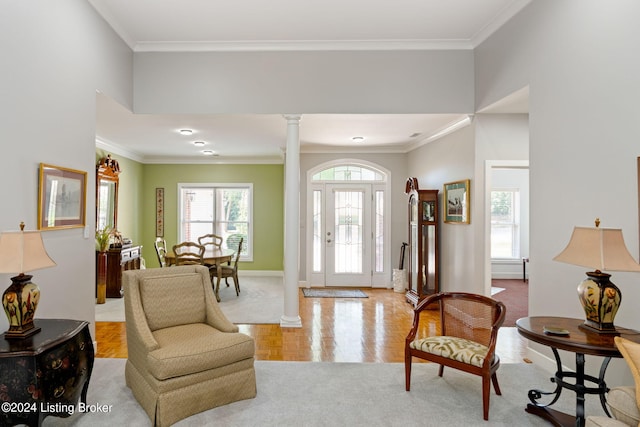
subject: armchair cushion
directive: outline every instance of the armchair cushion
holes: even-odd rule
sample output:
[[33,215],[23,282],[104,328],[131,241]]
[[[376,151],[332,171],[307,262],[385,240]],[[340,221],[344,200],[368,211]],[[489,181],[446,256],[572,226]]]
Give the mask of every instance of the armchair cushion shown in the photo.
[[[206,308],[203,303],[205,296],[200,275],[194,273],[168,276],[143,277],[140,281],[140,292],[144,310],[150,330],[154,331],[168,327],[197,323],[204,323],[206,318]],[[178,299],[176,292],[180,294]],[[171,311],[166,309],[172,307]]]
[[635,388],[627,386],[620,386],[611,389],[607,395],[607,405],[609,406],[610,412],[613,418],[609,418],[604,416],[591,416],[587,417],[585,427],[619,427],[638,426],[640,421],[640,413],[635,401]]
[[640,421],[640,412],[636,403],[636,393],[634,387],[626,386],[611,388],[607,395],[607,402],[612,416],[626,425],[633,426],[639,425]]
[[473,365],[481,368],[488,351],[488,347],[470,340],[462,338],[447,336],[432,336],[425,338],[416,340],[410,343],[410,348],[441,356],[446,358]]
[[156,378],[161,380],[188,375],[232,364],[240,360],[253,358],[255,350],[255,345],[252,338],[243,334],[232,334],[221,332],[206,324],[198,323],[199,324],[183,325],[163,329],[154,332],[154,336],[160,347],[148,354],[149,371]]

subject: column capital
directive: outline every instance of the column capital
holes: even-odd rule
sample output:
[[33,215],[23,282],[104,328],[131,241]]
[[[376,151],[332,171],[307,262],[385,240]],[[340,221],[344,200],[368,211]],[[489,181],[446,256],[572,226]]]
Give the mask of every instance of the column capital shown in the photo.
[[301,114],[283,114],[283,117],[287,120],[288,124],[293,124],[298,122],[301,120],[302,116]]

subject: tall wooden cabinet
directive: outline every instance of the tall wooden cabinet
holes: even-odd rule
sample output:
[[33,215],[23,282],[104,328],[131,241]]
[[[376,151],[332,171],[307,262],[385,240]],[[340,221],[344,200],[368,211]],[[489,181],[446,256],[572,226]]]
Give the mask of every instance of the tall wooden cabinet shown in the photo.
[[409,197],[408,203],[409,247],[408,290],[406,296],[407,301],[415,305],[429,295],[439,292],[439,229],[438,218],[439,214],[438,203],[438,190],[419,190],[417,179],[412,177],[407,180],[405,191]]

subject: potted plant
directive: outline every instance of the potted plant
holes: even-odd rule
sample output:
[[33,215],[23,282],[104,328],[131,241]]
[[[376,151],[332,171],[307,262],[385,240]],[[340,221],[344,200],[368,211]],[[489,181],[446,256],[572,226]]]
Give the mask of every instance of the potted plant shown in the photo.
[[106,302],[106,287],[107,265],[107,254],[106,252],[109,248],[111,234],[111,230],[109,227],[105,227],[100,230],[96,230],[95,240],[97,255],[96,253],[97,275],[97,303],[102,304]]

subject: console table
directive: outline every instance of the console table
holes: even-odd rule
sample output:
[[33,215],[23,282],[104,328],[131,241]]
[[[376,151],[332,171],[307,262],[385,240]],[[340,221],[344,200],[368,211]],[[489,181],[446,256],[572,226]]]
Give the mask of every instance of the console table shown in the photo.
[[22,425],[39,426],[46,416],[68,417],[74,412],[70,408],[76,406],[79,399],[85,403],[90,378],[94,361],[94,350],[87,321],[56,319],[35,319],[35,325],[42,328],[40,332],[26,339],[20,340],[0,340],[0,388],[4,395],[1,400],[0,425],[5,426]]
[[132,246],[123,248],[112,248],[107,251],[107,267],[106,290],[106,297],[111,298],[120,298],[123,296],[122,283],[122,271],[140,269],[142,246]]
[[[531,402],[526,406],[526,412],[537,415],[549,421],[556,426],[576,426],[583,427],[585,423],[585,394],[598,394],[605,413],[609,415],[606,405],[606,394],[608,390],[604,378],[607,367],[612,357],[622,358],[614,342],[614,334],[601,334],[583,327],[584,320],[560,317],[528,317],[517,320],[516,325],[518,332],[524,337],[532,341],[548,346],[552,349],[556,361],[557,371],[551,381],[556,384],[555,390],[551,392],[546,392],[538,390],[529,390],[528,395]],[[564,388],[574,391],[576,395],[576,416],[566,414],[550,408],[560,397],[561,392]],[[598,377],[585,374],[585,354],[604,357]],[[558,349],[575,353],[576,363],[576,372],[563,371]],[[617,327],[618,335],[640,344],[640,331]],[[544,332],[545,326],[559,328],[568,331],[568,335],[551,335]],[[551,402],[545,404],[538,401],[544,396],[552,396]],[[585,382],[590,383],[595,386],[588,387]],[[573,381],[566,381],[570,377]]]

